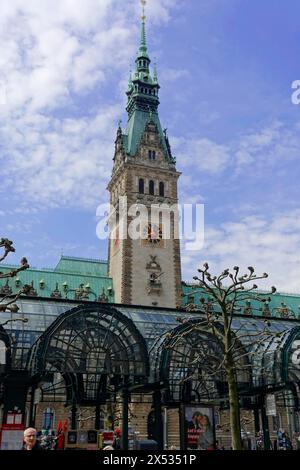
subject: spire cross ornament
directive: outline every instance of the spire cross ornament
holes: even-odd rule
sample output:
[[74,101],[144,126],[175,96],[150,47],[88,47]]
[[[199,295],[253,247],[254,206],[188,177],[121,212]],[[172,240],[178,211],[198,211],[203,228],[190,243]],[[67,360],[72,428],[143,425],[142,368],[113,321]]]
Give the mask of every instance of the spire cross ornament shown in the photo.
[[145,0],[139,0],[141,1],[142,9],[142,16],[141,18],[143,22],[146,20],[145,12],[145,8],[147,1]]

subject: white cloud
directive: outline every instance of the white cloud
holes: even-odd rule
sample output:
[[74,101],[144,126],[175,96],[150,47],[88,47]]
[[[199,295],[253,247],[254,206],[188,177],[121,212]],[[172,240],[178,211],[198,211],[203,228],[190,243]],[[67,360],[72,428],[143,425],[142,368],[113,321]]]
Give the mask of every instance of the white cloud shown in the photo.
[[184,167],[192,167],[195,171],[195,167],[199,170],[213,174],[220,173],[230,164],[230,158],[229,147],[226,145],[221,145],[214,142],[207,138],[191,139],[179,137],[181,138],[171,138],[172,146],[174,152],[178,157],[180,164]]
[[[0,29],[0,48],[1,88],[5,89],[6,101],[0,108],[0,132],[2,148],[0,162],[4,179],[1,190],[19,195],[24,204],[40,203],[45,207],[59,205],[83,207],[95,207],[106,196],[104,190],[110,177],[116,122],[123,112],[121,96],[116,98],[112,89],[108,100],[103,94],[104,88],[116,77],[123,77],[138,46],[140,6],[135,0],[61,0],[57,3],[50,0],[12,0],[1,5]],[[149,1],[147,16],[152,24],[168,21],[170,8],[178,3],[169,0]],[[88,105],[84,101],[90,92]]]
[[265,127],[258,132],[248,132],[232,143],[232,152],[236,161],[235,169],[238,176],[245,168],[253,173],[260,171],[266,170],[288,164],[289,162],[298,161],[299,157],[300,147],[299,131],[297,123],[289,127],[278,121],[274,121],[271,125]]
[[168,68],[164,68],[161,72],[159,77],[161,82],[165,82],[167,83],[181,79],[189,77],[190,74],[188,70],[182,69]]
[[93,206],[105,196],[104,191],[110,176],[110,170],[113,153],[114,129],[113,125],[120,113],[120,108],[116,106],[110,106],[91,118],[71,119],[62,119],[48,118],[45,123],[44,116],[35,115],[34,120],[21,118],[8,126],[5,134],[7,138],[4,142],[10,157],[10,168],[4,171],[9,174],[12,172],[15,183],[15,192],[23,194],[27,198],[38,203],[44,203],[48,206],[63,205],[88,207]]
[[300,150],[299,123],[295,123],[293,126],[289,127],[278,121],[275,121],[268,126],[264,127],[258,131],[250,131],[230,141],[223,143],[218,143],[205,137],[201,137],[197,138],[193,137],[172,136],[171,139],[172,148],[178,159],[179,164],[188,169],[192,169],[195,176],[195,169],[199,174],[204,172],[208,174],[219,175],[221,176],[224,171],[230,170],[230,177],[235,178],[240,178],[241,173],[247,171],[248,176],[266,175],[268,171],[275,169],[284,176],[289,169],[287,165],[290,163],[298,165]]
[[267,217],[245,217],[238,223],[225,223],[218,228],[207,226],[205,232],[205,245],[198,253],[192,252],[183,252],[182,258],[184,275],[185,279],[192,279],[196,272],[198,266],[208,260],[213,272],[218,273],[228,267],[239,266],[245,269],[250,265],[255,266],[257,273],[268,272],[269,278],[259,285],[268,289],[271,285],[276,285],[279,291],[294,292],[300,292],[300,209],[285,213],[276,214],[270,221]]

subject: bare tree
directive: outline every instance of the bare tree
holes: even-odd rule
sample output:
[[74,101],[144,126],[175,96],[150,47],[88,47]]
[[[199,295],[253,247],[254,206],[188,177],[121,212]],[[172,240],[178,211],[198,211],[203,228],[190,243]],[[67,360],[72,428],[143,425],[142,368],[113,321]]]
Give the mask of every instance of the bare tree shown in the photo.
[[[198,283],[193,292],[201,292],[206,295],[200,298],[200,305],[191,304],[187,305],[187,311],[196,310],[203,315],[199,320],[178,318],[180,322],[186,324],[185,335],[206,330],[221,345],[222,353],[218,358],[211,352],[208,358],[204,347],[201,353],[194,353],[190,370],[196,371],[198,365],[202,372],[197,374],[197,380],[206,381],[206,390],[214,385],[214,379],[223,372],[227,383],[231,431],[232,435],[232,448],[237,451],[242,449],[238,377],[244,372],[251,369],[251,354],[257,353],[261,345],[265,342],[267,338],[275,335],[269,330],[270,320],[266,318],[262,331],[245,332],[242,327],[234,329],[232,323],[235,315],[242,312],[250,314],[251,301],[255,301],[262,305],[272,299],[268,295],[276,293],[276,288],[272,287],[270,293],[265,294],[257,292],[258,287],[256,281],[267,278],[268,274],[256,275],[253,267],[248,267],[248,273],[240,275],[240,268],[235,266],[231,273],[228,268],[218,276],[213,276],[209,271],[209,267],[206,262],[202,269],[198,269],[199,275],[192,278]],[[245,348],[246,340],[251,347]],[[268,372],[261,369],[260,373]],[[174,337],[171,346],[174,347]],[[265,311],[264,307],[259,310]],[[275,336],[281,335],[276,332]]]
[[[19,297],[23,294],[27,294],[32,287],[28,285],[24,285],[19,291],[13,294],[9,292],[9,293],[0,298],[0,312],[10,311],[13,312],[18,312],[18,307],[15,303]],[[8,279],[16,276],[20,272],[25,270],[29,268],[28,260],[24,257],[20,260],[20,266],[6,273],[0,272],[0,279]],[[0,238],[0,246],[3,250],[3,253],[0,257],[0,263],[11,253],[16,252],[12,241],[6,238]]]

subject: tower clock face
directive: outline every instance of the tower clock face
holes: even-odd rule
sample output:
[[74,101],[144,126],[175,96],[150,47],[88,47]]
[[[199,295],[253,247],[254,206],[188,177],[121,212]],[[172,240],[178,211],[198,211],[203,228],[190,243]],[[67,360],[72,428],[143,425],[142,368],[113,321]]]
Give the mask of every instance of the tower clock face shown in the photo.
[[156,245],[160,244],[162,241],[162,229],[161,225],[153,224],[154,223],[150,223],[144,227],[143,232],[143,237],[147,242],[151,244]]

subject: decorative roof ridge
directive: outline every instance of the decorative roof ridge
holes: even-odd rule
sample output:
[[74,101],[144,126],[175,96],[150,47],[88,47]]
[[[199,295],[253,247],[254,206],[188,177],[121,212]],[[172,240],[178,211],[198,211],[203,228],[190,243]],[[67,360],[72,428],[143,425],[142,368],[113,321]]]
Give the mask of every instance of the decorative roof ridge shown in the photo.
[[69,256],[62,255],[60,259],[60,261],[64,259],[68,260],[79,261],[90,262],[97,263],[108,264],[108,261],[106,260],[90,258],[77,257]]
[[[31,271],[43,273],[59,274],[63,274],[72,276],[79,276],[92,278],[113,279],[108,276],[99,275],[95,274],[85,274],[81,272],[77,271],[70,271],[60,270],[52,268],[38,268],[30,266],[30,268],[25,272],[31,272]],[[1,267],[10,269],[13,268],[18,268],[19,266],[20,265],[6,264],[1,264]]]
[[[284,292],[277,290],[275,294],[272,294],[272,296],[280,295],[284,296],[282,295],[293,297],[300,297],[300,293]],[[197,283],[190,281],[182,281],[182,286],[193,287],[199,287],[200,290],[201,288]],[[265,294],[270,294],[270,291],[260,289],[255,292]]]
[[101,275],[93,274],[88,274],[77,271],[68,272],[70,271],[53,270],[54,274],[63,274],[72,276],[79,276],[91,278],[95,278],[100,279],[98,278],[105,279],[113,279],[110,277]]

